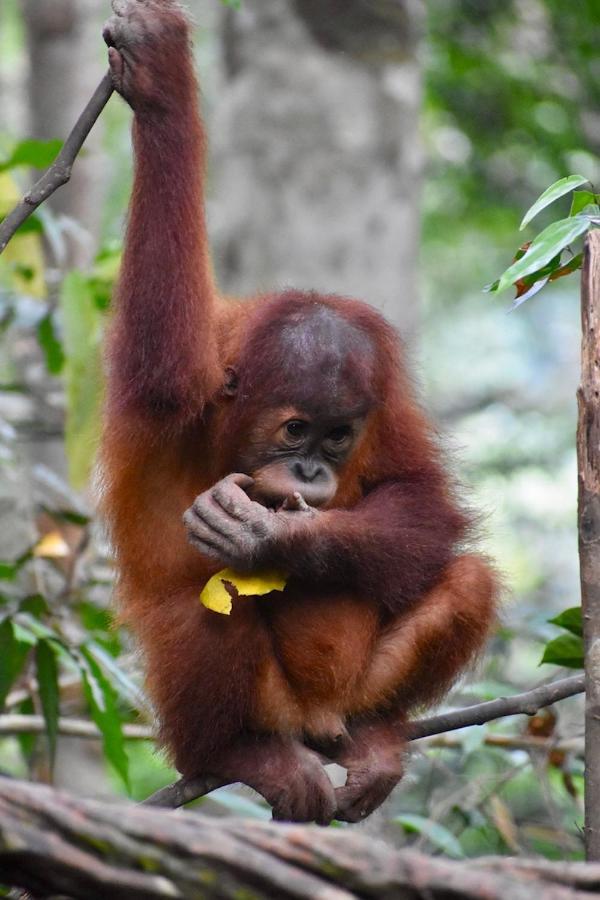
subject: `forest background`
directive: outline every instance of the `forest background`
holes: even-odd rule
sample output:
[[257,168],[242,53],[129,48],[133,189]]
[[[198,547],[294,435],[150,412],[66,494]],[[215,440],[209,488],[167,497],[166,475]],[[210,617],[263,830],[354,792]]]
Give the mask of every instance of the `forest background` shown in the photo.
[[[577,638],[548,621],[578,603],[575,432],[579,345],[577,279],[562,279],[512,313],[508,297],[481,292],[511,261],[521,214],[548,184],[576,172],[600,186],[600,10],[592,0],[571,6],[555,0],[452,0],[316,3],[309,0],[243,0],[239,9],[215,0],[193,0],[197,59],[210,142],[208,217],[219,281],[234,294],[285,284],[344,292],[372,301],[402,329],[425,403],[437,418],[451,462],[480,510],[485,546],[504,572],[510,591],[499,630],[479,668],[457,688],[447,705],[463,705],[538,685],[562,671],[540,662],[549,641],[562,636],[560,661],[580,665]],[[93,514],[93,455],[101,390],[101,338],[116,272],[131,174],[130,112],[113,97],[77,163],[72,180],[12,243],[0,263],[0,577],[0,637],[11,664],[0,664],[0,697],[10,715],[43,716],[46,735],[17,734],[0,720],[0,769],[97,797],[124,791],[139,799],[175,778],[148,741],[129,739],[128,723],[144,721],[139,664],[126,637],[111,630],[107,611],[113,582],[109,548]],[[365,826],[397,844],[411,843],[455,857],[493,853],[538,853],[557,858],[582,858],[582,703],[573,699],[546,714],[462,731],[414,750],[408,775],[382,812]],[[0,212],[6,212],[32,178],[29,166],[49,163],[107,67],[99,29],[109,10],[100,0],[2,0],[0,7]],[[269,813],[251,793],[223,789],[202,803],[206,812],[268,817]],[[59,735],[58,715],[93,719],[104,737],[98,742]],[[552,753],[527,741],[540,736],[551,740]]]

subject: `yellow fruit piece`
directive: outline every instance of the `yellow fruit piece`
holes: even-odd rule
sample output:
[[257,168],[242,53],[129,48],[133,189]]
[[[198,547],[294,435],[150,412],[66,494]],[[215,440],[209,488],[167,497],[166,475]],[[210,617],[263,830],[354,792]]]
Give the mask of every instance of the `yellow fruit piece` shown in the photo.
[[43,536],[33,549],[33,554],[36,557],[53,558],[63,558],[69,556],[71,551],[61,534],[57,531],[52,531]]
[[288,576],[276,570],[269,570],[258,573],[239,573],[229,568],[225,568],[211,577],[200,594],[200,601],[207,608],[215,612],[225,615],[230,615],[232,607],[232,597],[262,596],[273,591],[284,591]]

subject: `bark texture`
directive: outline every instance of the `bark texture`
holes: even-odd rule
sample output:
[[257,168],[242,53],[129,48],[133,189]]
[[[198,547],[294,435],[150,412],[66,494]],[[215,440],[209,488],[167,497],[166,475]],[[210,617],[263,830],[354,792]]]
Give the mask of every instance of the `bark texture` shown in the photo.
[[407,334],[412,335],[418,316],[417,259],[421,165],[422,160],[418,129],[421,89],[419,50],[423,13],[420,0],[385,0],[373,4],[358,0],[277,0],[246,0],[239,11],[225,13],[223,38],[226,78],[211,127],[213,209],[211,219],[218,274],[224,290],[239,294],[289,286],[342,293],[370,301]]
[[[68,134],[98,83],[106,66],[106,57],[100,34],[102,21],[110,13],[110,3],[93,0],[21,0],[26,28],[30,64],[29,84],[30,136],[40,139],[63,138]],[[54,210],[72,219],[68,231],[70,238],[65,259],[59,261],[68,265],[86,266],[97,249],[105,189],[105,167],[101,147],[101,124],[86,144],[86,154],[78,162],[69,185],[52,199],[51,204]]]
[[3,882],[29,889],[35,896],[62,895],[84,900],[150,900],[162,898],[263,898],[321,900],[348,900],[355,897],[401,900],[467,898],[475,900],[527,900],[536,895],[548,900],[571,900],[597,897],[600,891],[600,865],[502,858],[471,860],[461,863],[427,856],[411,850],[395,850],[352,829],[337,830],[230,819],[211,819],[196,813],[176,813],[125,804],[109,804],[75,798],[46,787],[0,778],[0,871]]
[[600,861],[600,229],[591,232],[586,241],[581,300],[582,334],[581,363],[581,381],[578,393],[579,414],[577,436],[578,478],[578,527],[586,667],[585,758],[585,830],[587,858],[594,861]]

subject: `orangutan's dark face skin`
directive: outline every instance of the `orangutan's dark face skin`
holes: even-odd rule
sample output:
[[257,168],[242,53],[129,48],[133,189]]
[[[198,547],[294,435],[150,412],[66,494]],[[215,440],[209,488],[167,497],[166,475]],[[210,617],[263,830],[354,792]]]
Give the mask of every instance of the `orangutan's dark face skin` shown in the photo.
[[331,501],[337,490],[339,470],[351,455],[363,428],[364,416],[357,415],[355,411],[335,415],[323,413],[311,416],[291,408],[267,412],[254,430],[240,459],[240,469],[254,479],[248,492],[250,497],[268,508],[276,510],[289,503],[295,494],[299,493],[307,505],[314,508],[321,508]]
[[251,570],[259,565],[272,564],[277,555],[278,546],[311,525],[319,510],[332,500],[337,490],[339,470],[350,457],[364,429],[365,411],[355,407],[339,415],[321,411],[317,414],[309,415],[291,407],[266,411],[260,416],[236,462],[237,472],[227,476],[197,498],[183,518],[190,542],[204,554],[238,570]]

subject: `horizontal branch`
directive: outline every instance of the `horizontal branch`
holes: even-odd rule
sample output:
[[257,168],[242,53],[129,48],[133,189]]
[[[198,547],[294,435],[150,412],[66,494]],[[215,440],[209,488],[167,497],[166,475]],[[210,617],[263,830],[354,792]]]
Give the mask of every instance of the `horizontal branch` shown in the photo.
[[[410,723],[408,727],[407,738],[411,741],[475,725],[481,725],[496,719],[518,714],[534,715],[538,710],[566,698],[583,692],[585,688],[584,674],[581,674],[547,684],[523,693],[486,702]],[[144,801],[144,804],[169,808],[177,808],[229,783],[209,776],[188,779],[182,778],[176,782],[159,790]]]
[[97,120],[113,92],[112,76],[107,71],[65,142],[57,158],[17,205],[0,223],[0,255],[16,231],[42,203],[46,200],[60,187],[70,180],[73,164],[94,124]]
[[407,737],[412,740],[460,729],[468,726],[481,725],[496,719],[519,714],[534,715],[540,709],[571,696],[585,692],[585,675],[580,674],[546,684],[526,692],[485,702],[410,723]]
[[596,895],[600,879],[600,865],[500,858],[457,862],[441,858],[431,858],[411,849],[396,850],[358,829],[330,829],[254,821],[250,829],[244,820],[144,808],[132,804],[86,800],[42,786],[0,777],[0,869],[3,883],[23,888],[36,896],[65,895],[80,900],[164,900],[176,897],[201,897],[211,900],[233,897],[276,898],[283,900],[351,900],[356,897],[405,897],[444,900],[451,896],[472,900],[526,900],[535,895],[548,900],[584,900]]
[[[24,734],[39,734],[46,732],[46,725],[43,715],[6,714],[0,716],[0,736]],[[58,733],[64,736],[75,737],[85,739],[102,739],[102,734],[94,723],[89,720],[63,717],[58,720]],[[153,729],[149,726],[133,724],[125,724],[122,729],[125,738],[132,740],[153,740],[155,736]]]
[[[581,755],[583,751],[583,738],[558,739],[516,734],[487,734],[483,740],[483,744],[510,750],[520,750],[544,752],[557,751]],[[46,732],[46,723],[42,715],[6,714],[0,716],[0,737],[24,734],[40,734]],[[57,727],[58,733],[64,736],[92,740],[101,740],[102,734],[92,721],[85,719],[63,717],[58,720]],[[459,749],[463,746],[461,740],[442,734],[414,740],[425,749],[436,748]],[[150,741],[155,739],[155,732],[150,726],[126,723],[123,727],[123,735],[128,740]]]
[[[524,734],[500,734],[490,733],[485,735],[482,744],[486,746],[500,748],[508,751],[519,750],[548,754],[552,752],[558,752],[583,757],[584,749],[584,741],[583,736],[570,738],[550,737],[542,737]],[[414,740],[414,745],[423,750],[436,749],[452,749],[461,750],[464,745],[460,739],[447,734],[442,734]]]

